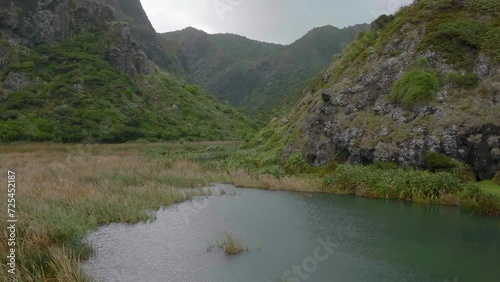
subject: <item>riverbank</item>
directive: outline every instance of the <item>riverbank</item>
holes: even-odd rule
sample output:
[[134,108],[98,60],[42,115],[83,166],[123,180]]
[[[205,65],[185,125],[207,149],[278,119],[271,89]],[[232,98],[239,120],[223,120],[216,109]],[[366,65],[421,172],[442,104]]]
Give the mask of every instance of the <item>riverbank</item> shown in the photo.
[[233,143],[228,146],[190,147],[181,156],[187,159],[191,160],[212,171],[241,171],[249,179],[266,179],[270,182],[278,180],[288,183],[301,180],[306,182],[299,185],[282,186],[278,185],[267,185],[261,181],[247,181],[240,185],[240,178],[230,179],[229,183],[239,186],[269,189],[308,192],[321,192],[352,195],[373,198],[397,199],[421,203],[457,206],[469,213],[475,215],[500,216],[500,186],[497,179],[478,182],[472,168],[467,165],[437,153],[428,153],[426,160],[428,164],[428,170],[419,170],[404,166],[400,167],[393,163],[377,163],[366,166],[334,162],[322,167],[313,167],[308,164],[301,153],[293,153],[286,159],[282,159],[279,150],[261,150],[261,148],[249,148]]
[[[17,177],[17,191],[18,241],[16,257],[18,281],[89,281],[79,268],[79,261],[87,259],[92,250],[82,242],[82,238],[90,231],[102,225],[114,222],[132,223],[154,219],[154,213],[150,212],[169,205],[187,200],[196,195],[206,195],[209,191],[201,189],[186,193],[184,188],[194,188],[207,187],[214,183],[230,183],[240,187],[303,192],[330,192],[380,198],[395,198],[423,202],[459,205],[475,214],[500,215],[500,200],[490,192],[497,189],[495,184],[490,184],[487,190],[470,184],[460,183],[454,178],[406,169],[382,167],[354,167],[352,171],[346,170],[346,165],[331,164],[322,168],[310,167],[297,155],[279,166],[279,153],[260,153],[253,149],[241,149],[241,143],[230,142],[179,143],[100,145],[17,144],[13,145],[0,145],[0,162],[2,169],[14,171]],[[399,190],[406,187],[400,176],[400,171],[408,171],[418,179],[425,173],[427,181],[418,181],[410,192],[401,194]],[[2,258],[2,268],[0,280],[6,280],[6,258]],[[430,188],[430,193],[418,193],[421,183]],[[441,177],[446,180],[440,184],[445,190],[433,186]],[[0,240],[7,242],[7,233],[0,233]],[[1,252],[7,254],[7,244],[1,244]],[[1,198],[6,201],[6,194]],[[378,175],[386,175],[377,179]]]
[[[187,158],[189,154],[212,147],[235,146],[230,143],[220,142],[190,144],[147,144],[91,145],[28,144],[0,145],[0,163],[3,171],[11,170],[15,172],[17,177],[17,215],[18,221],[16,255],[17,281],[89,281],[80,270],[79,261],[87,259],[92,250],[82,243],[82,238],[90,231],[102,225],[114,222],[134,223],[155,218],[154,214],[147,211],[155,211],[162,207],[188,200],[193,196],[208,193],[204,190],[199,190],[186,194],[182,189],[206,187],[213,183],[230,182],[243,186],[274,190],[301,190],[316,191],[312,182],[291,176],[278,179],[268,175],[251,175],[244,169],[213,170]],[[6,257],[2,257],[1,281],[7,281]],[[7,244],[1,244],[0,250],[2,254],[8,253]],[[7,233],[1,232],[0,237],[1,242],[7,242]],[[5,203],[7,196],[4,192],[1,197]]]

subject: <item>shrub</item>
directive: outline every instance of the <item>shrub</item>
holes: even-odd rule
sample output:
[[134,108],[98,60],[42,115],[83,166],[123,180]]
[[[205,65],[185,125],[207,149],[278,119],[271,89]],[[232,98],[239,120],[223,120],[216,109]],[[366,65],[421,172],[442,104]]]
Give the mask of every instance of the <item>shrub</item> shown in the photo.
[[495,0],[466,0],[465,3],[465,7],[470,11],[479,12],[482,14],[498,15],[500,12],[500,2]]
[[37,46],[36,46],[35,50],[38,52],[42,54],[48,54],[50,52],[51,48],[52,47],[48,44],[41,44]]
[[334,176],[328,176],[323,178],[322,190],[327,190],[333,188],[335,184],[336,180]]
[[392,21],[395,17],[392,15],[388,15],[382,14],[384,15],[380,15],[376,20],[372,22],[371,27],[374,29],[380,29],[382,28]]
[[437,35],[444,39],[454,40],[458,40],[467,45],[471,47],[478,48],[480,47],[483,36],[488,29],[488,26],[484,23],[471,19],[462,19],[460,20],[456,20],[443,23],[438,26]]
[[378,37],[377,31],[371,30],[364,33],[360,33],[355,41],[349,45],[346,50],[342,57],[342,61],[338,71],[339,74],[343,73],[349,66],[352,63],[364,52],[375,43]]
[[439,88],[439,80],[438,75],[434,72],[419,69],[415,69],[406,72],[400,79],[395,82],[391,91],[390,100],[393,102],[402,102],[405,107],[408,108],[412,107],[415,103],[422,102],[431,101],[435,98],[435,94]]
[[270,166],[272,167],[265,168],[262,172],[265,174],[271,175],[277,178],[282,178],[286,176],[286,172],[284,170],[277,166]]
[[434,152],[428,152],[425,157],[425,161],[428,169],[432,172],[447,172],[452,174],[464,182],[471,182],[476,181],[476,176],[474,170],[468,165],[450,158],[446,155]]
[[473,182],[477,181],[477,177],[475,172],[473,168],[471,166],[464,163],[460,162],[457,161],[457,166],[453,169],[450,172],[460,179],[465,183],[469,182]]
[[296,152],[289,156],[285,163],[284,168],[285,172],[288,174],[298,174],[304,172],[309,166],[310,165],[306,162],[304,157],[302,153],[298,152]]
[[425,161],[427,165],[427,168],[432,172],[434,172],[440,170],[450,170],[455,168],[456,167],[456,163],[454,160],[443,154],[438,153],[434,152],[428,152],[425,157]]
[[437,17],[428,24],[429,31],[428,35],[421,46],[425,49],[429,47],[438,52],[443,56],[447,63],[452,64],[456,67],[472,70],[474,63],[474,56],[481,46],[484,36],[490,28],[490,26],[480,21],[469,19],[449,19],[443,22],[443,18]]
[[306,172],[312,174],[316,174],[321,177],[326,177],[324,176],[330,175],[334,173],[338,167],[338,163],[336,161],[332,161],[325,165],[320,167],[310,166],[309,167]]
[[495,177],[494,175],[493,181],[496,185],[500,185],[500,171],[496,172]]
[[482,50],[488,55],[498,62],[500,62],[500,27],[495,27],[497,28],[492,29],[485,34],[482,39],[481,46],[481,50]]
[[397,164],[392,162],[377,161],[375,162],[374,162],[373,166],[379,169],[389,170],[390,169],[397,169],[398,167],[398,165]]
[[429,67],[429,62],[427,58],[420,58],[414,62],[413,67],[416,68],[425,69]]
[[438,199],[441,195],[455,193],[461,189],[461,184],[459,179],[450,173],[442,172],[433,174],[429,172],[410,169],[380,169],[373,165],[369,166],[349,165],[341,165],[337,170],[335,177],[335,185],[339,190],[350,194],[365,196],[407,199],[427,199],[434,200]]
[[464,191],[460,194],[460,204],[463,209],[473,215],[481,215],[500,216],[500,197],[490,193],[484,191],[478,186],[474,184],[470,184],[465,187]]
[[470,88],[474,87],[478,85],[479,79],[477,75],[473,73],[467,73],[462,75],[457,73],[448,73],[446,76],[445,80],[450,83],[455,84],[453,85],[460,86]]

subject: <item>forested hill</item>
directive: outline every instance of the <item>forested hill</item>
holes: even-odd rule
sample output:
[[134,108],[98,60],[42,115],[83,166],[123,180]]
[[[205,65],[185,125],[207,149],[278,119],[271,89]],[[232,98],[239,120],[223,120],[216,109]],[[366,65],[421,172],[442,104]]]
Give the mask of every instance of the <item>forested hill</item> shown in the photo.
[[187,83],[173,74],[182,75],[185,71],[176,45],[163,39],[156,34],[143,10],[139,0],[124,1],[116,0],[81,0],[41,1],[10,0],[0,2],[0,142],[32,141],[79,142],[120,142],[142,139],[153,141],[158,140],[212,140],[243,139],[246,135],[255,131],[254,125],[239,112],[209,95],[201,88]]
[[192,28],[163,34],[162,37],[181,45],[182,55],[188,72],[188,76],[191,81],[202,86],[215,96],[243,109],[247,114],[254,115],[270,109],[278,104],[288,97],[298,88],[330,63],[334,56],[353,40],[358,33],[366,30],[367,25],[359,25],[341,29],[330,26],[319,27],[312,30],[295,42],[289,45],[282,45],[266,43],[253,40],[235,34],[208,34],[203,31]]

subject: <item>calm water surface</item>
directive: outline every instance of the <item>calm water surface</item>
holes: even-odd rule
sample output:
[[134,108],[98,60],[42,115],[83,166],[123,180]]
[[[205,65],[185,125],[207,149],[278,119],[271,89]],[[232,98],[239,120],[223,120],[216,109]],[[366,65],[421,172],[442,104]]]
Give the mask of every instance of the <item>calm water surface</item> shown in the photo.
[[[116,224],[105,226],[88,236],[87,240],[96,250],[95,255],[82,266],[96,281],[134,281],[213,282],[322,281],[460,281],[500,281],[500,219],[469,216],[456,208],[430,206],[390,200],[378,200],[326,194],[308,194],[241,189],[226,185],[219,185],[216,190],[222,187],[227,194],[188,202],[158,211],[156,222],[132,225]],[[218,249],[207,249],[227,231],[236,234],[249,251],[236,256],[228,256]]]

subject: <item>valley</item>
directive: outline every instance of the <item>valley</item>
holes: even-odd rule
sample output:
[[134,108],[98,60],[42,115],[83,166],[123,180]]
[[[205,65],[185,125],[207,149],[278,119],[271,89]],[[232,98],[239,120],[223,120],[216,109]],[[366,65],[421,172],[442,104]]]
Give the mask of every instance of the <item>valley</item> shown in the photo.
[[[332,277],[340,281],[497,281],[498,274],[500,226],[500,3],[492,0],[418,0],[390,15],[382,15],[371,22],[338,28],[328,24],[315,28],[288,45],[268,43],[229,33],[210,33],[191,27],[158,34],[139,0],[65,0],[32,1],[10,0],[0,2],[0,166],[5,184],[15,172],[15,193],[2,193],[1,200],[10,204],[15,195],[16,231],[0,232],[0,241],[6,242],[14,235],[17,245],[0,244],[2,258],[0,281],[213,281],[330,281]],[[318,238],[330,238],[332,251],[324,261],[309,253],[317,247]],[[14,254],[15,275],[10,271],[12,259],[2,254]]]

